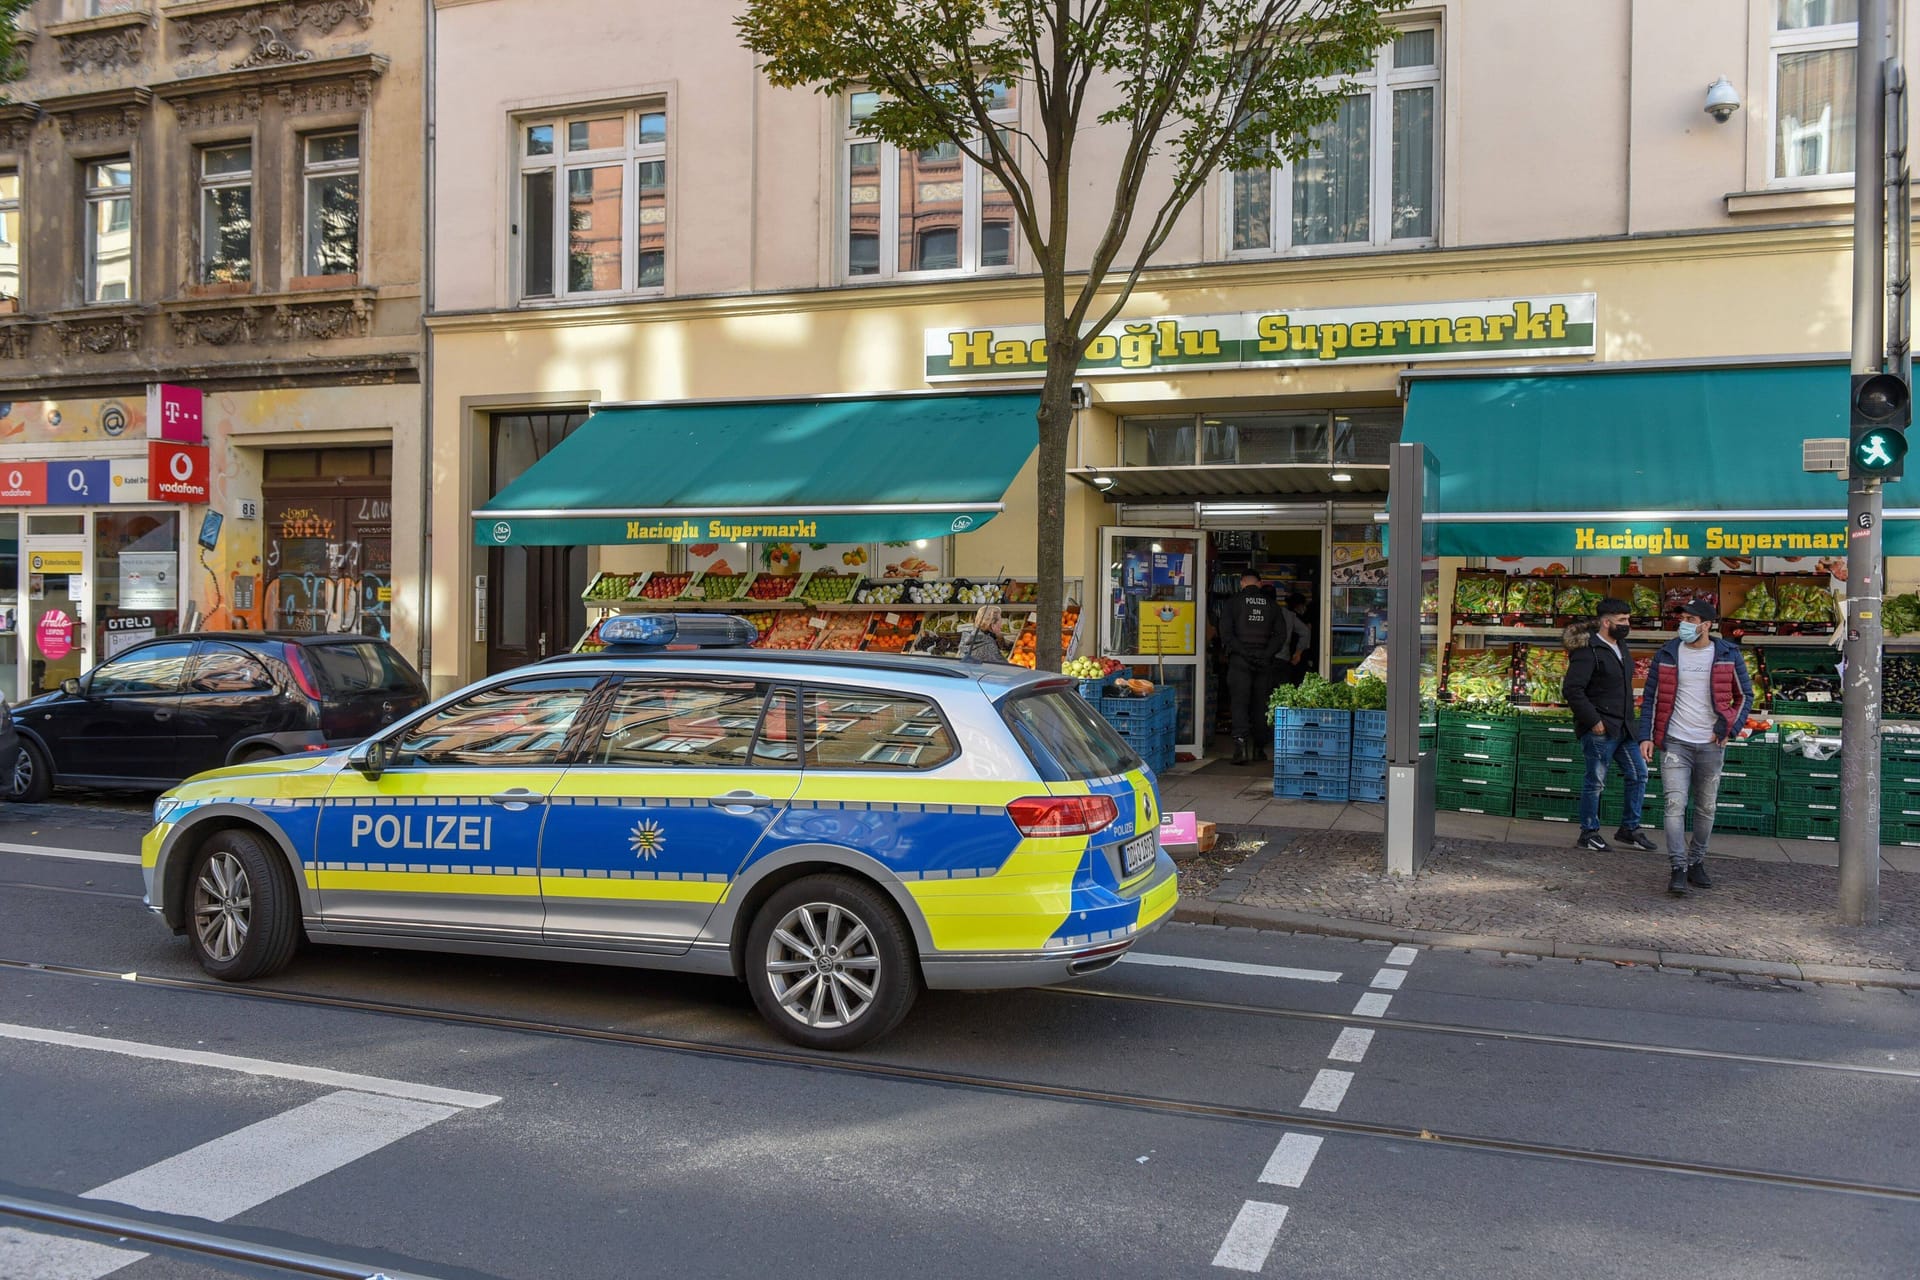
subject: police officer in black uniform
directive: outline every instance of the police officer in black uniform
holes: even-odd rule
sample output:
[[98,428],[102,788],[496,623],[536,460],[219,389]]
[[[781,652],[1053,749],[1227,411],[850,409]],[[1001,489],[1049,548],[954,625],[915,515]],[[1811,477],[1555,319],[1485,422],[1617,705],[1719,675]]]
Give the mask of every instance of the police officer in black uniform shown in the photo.
[[1261,733],[1273,682],[1273,663],[1287,633],[1279,615],[1279,605],[1254,572],[1243,573],[1239,590],[1229,597],[1223,615],[1223,637],[1227,660],[1227,684],[1231,710],[1231,726],[1234,739],[1234,765],[1266,759]]

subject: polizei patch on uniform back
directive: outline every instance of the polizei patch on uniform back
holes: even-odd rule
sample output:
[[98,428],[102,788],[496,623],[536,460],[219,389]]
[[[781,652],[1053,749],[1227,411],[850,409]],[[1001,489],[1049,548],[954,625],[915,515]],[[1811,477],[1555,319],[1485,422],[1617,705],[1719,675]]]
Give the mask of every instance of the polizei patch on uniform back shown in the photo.
[[423,814],[381,815],[354,814],[351,819],[349,844],[358,849],[364,840],[384,849],[415,849],[477,852],[491,850],[492,816]]

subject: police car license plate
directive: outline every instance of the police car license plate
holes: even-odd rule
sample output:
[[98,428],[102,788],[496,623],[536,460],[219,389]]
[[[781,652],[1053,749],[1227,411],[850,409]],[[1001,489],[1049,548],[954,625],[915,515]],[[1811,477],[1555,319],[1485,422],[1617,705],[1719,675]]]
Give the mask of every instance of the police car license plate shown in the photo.
[[1129,877],[1147,869],[1153,865],[1155,859],[1157,834],[1150,833],[1127,842],[1122,848],[1123,875]]

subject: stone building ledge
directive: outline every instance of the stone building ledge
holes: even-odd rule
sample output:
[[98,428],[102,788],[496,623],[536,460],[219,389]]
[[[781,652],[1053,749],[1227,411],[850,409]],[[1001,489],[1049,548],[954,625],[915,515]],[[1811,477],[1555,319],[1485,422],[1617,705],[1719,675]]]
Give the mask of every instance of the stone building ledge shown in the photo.
[[69,73],[93,67],[103,70],[136,67],[148,60],[146,34],[156,26],[153,10],[146,8],[47,25],[45,31],[56,43],[63,68]]

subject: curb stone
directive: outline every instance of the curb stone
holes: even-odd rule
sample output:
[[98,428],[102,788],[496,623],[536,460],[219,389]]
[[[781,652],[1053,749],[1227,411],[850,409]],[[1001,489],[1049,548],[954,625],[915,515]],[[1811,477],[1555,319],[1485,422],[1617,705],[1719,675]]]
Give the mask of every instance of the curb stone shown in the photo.
[[1181,904],[1171,917],[1174,922],[1250,928],[1265,931],[1305,933],[1468,950],[1488,950],[1543,958],[1657,966],[1667,971],[1729,973],[1788,980],[1880,986],[1920,991],[1920,971],[1781,962],[1520,938],[1438,932],[1359,920],[1223,903]]

